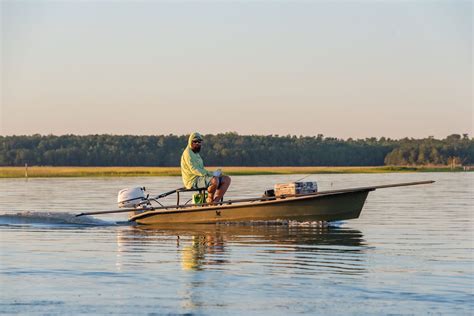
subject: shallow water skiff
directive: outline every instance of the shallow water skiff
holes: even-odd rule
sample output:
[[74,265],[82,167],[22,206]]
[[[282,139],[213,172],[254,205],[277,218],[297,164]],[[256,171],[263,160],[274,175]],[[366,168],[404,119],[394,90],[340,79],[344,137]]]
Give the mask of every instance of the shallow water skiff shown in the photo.
[[[359,217],[369,192],[379,189],[426,184],[431,184],[435,181],[423,181],[421,182],[413,182],[374,186],[317,192],[308,194],[286,195],[231,200],[227,200],[217,203],[191,204],[179,204],[180,193],[191,191],[203,191],[203,189],[197,190],[176,189],[162,194],[154,198],[145,197],[134,207],[111,211],[103,211],[82,213],[75,216],[130,212],[129,221],[147,225],[154,224],[165,224],[176,223],[199,224],[206,223],[281,220],[310,221],[334,221],[354,219]],[[177,194],[177,204],[163,206],[158,200],[172,194]],[[154,203],[160,204],[158,207],[153,206]]]

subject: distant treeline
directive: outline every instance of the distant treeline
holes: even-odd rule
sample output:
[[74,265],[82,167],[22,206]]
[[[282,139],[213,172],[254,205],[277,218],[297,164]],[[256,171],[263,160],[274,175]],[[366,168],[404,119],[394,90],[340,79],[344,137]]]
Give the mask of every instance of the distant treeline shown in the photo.
[[[256,135],[246,136],[232,133],[205,136],[204,145],[201,153],[206,165],[223,166],[372,166],[389,165],[474,164],[474,140],[466,134],[460,135],[454,134],[442,139],[429,138],[419,139],[406,138],[398,140],[383,138],[350,139],[345,140],[318,135],[314,137],[300,136],[260,136]],[[179,166],[181,153],[187,144],[187,136],[165,135],[157,136],[75,135],[53,136],[31,135],[33,136],[0,136],[0,166],[36,165],[51,166]]]

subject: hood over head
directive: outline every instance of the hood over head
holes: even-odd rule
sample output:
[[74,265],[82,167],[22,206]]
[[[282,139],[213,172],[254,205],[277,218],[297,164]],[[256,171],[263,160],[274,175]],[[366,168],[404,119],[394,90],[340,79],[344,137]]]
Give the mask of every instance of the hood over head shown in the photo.
[[203,138],[201,134],[197,132],[194,132],[190,134],[188,141],[188,146],[191,147],[192,141],[195,140],[203,140]]

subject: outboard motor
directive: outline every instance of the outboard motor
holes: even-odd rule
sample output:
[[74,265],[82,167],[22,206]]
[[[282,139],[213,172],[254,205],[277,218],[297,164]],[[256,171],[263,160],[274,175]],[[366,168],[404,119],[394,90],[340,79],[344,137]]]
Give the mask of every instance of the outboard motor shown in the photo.
[[135,208],[140,205],[144,203],[143,202],[147,201],[147,197],[145,194],[145,187],[135,187],[133,188],[123,189],[119,191],[117,201],[119,209],[120,208]]

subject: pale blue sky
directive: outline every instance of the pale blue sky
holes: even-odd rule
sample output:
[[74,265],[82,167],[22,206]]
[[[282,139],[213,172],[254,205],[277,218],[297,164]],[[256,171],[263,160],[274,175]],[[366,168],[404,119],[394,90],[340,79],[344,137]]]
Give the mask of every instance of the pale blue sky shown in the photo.
[[473,6],[471,1],[239,1],[177,1],[3,1],[1,3],[2,50],[0,134],[142,134],[185,134],[195,130],[205,133],[235,131],[241,134],[323,135],[342,138],[389,137],[444,137],[452,133],[473,133],[472,74],[472,26]]

